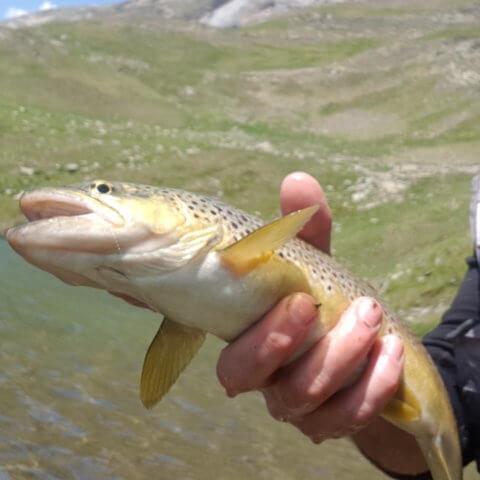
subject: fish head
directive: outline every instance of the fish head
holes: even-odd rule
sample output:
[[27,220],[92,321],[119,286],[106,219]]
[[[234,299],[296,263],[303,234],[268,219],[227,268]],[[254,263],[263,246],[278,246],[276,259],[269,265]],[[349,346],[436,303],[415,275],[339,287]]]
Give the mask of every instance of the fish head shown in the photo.
[[174,190],[125,183],[98,180],[60,188],[40,188],[25,193],[20,200],[20,208],[29,222],[11,229],[7,233],[7,239],[11,247],[30,263],[53,274],[68,284],[96,287],[137,297],[132,290],[139,278],[159,274],[170,269],[178,268],[204,248],[218,229],[218,225],[199,223],[189,212],[179,194]]

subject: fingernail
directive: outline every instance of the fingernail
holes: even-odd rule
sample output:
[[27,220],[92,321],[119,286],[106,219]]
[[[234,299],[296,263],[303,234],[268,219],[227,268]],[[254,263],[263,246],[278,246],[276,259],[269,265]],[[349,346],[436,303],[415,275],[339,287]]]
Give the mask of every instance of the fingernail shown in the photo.
[[291,321],[301,325],[306,326],[313,322],[317,315],[318,315],[318,311],[315,305],[307,295],[303,294],[294,294],[289,300],[287,308],[288,314]]
[[403,343],[400,338],[394,335],[386,335],[383,339],[386,349],[387,354],[391,357],[397,360],[401,360],[403,356],[404,348]]
[[365,323],[368,327],[373,328],[377,328],[381,325],[382,316],[381,309],[379,305],[375,300],[369,299],[362,299],[357,307],[357,314],[360,320]]

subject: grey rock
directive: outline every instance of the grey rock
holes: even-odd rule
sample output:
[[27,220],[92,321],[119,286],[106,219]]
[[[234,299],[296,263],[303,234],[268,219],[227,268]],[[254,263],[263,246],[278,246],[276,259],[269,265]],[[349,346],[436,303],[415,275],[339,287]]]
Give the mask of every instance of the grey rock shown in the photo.
[[34,175],[35,171],[36,170],[32,167],[20,166],[19,169],[20,173],[24,175],[30,176]]
[[69,163],[65,165],[65,169],[70,173],[74,173],[79,169],[79,165],[76,163]]
[[338,3],[343,3],[344,0],[231,0],[205,15],[200,21],[208,26],[220,28],[235,28],[245,26],[254,23],[259,23],[267,20],[271,17],[283,14],[294,8],[303,8]]

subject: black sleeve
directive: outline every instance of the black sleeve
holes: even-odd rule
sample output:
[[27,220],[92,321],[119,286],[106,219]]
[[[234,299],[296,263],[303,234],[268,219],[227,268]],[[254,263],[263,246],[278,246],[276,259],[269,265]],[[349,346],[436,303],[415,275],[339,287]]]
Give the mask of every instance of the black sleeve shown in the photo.
[[[467,258],[468,270],[451,306],[444,314],[441,321],[435,329],[425,335],[422,341],[436,365],[445,385],[456,417],[464,465],[475,459],[480,472],[480,327],[480,281],[478,261],[474,256]],[[383,470],[386,474],[399,480],[432,480],[430,472],[417,475],[401,475]]]
[[469,257],[467,260],[468,270],[462,283],[450,307],[445,313],[439,325],[432,331],[425,335],[423,342],[428,350],[436,346],[446,346],[451,345],[453,339],[459,336],[463,336],[477,324],[479,323],[479,269],[476,257]]
[[[456,418],[464,465],[476,459],[478,468],[480,457],[480,306],[480,282],[478,261],[474,256],[467,259],[468,270],[455,298],[450,307],[445,313],[440,324],[423,338],[423,343],[437,367],[446,387]],[[408,476],[385,472],[394,478],[409,480],[426,480],[432,478],[429,472],[415,476]]]
[[477,367],[480,363],[480,351],[479,268],[476,257],[467,258],[468,270],[451,306],[445,313],[440,324],[431,332],[424,337],[423,342],[438,368],[447,389],[457,422],[464,464],[480,457],[478,441],[480,434],[480,413],[473,408],[475,403],[480,405],[480,371]]

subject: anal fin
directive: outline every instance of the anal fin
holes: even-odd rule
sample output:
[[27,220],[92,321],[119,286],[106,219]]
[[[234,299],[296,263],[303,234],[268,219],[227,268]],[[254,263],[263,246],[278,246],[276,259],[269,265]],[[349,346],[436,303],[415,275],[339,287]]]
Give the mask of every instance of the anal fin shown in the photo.
[[411,422],[415,421],[420,417],[421,411],[421,407],[415,394],[407,387],[403,381],[402,381],[394,397],[382,412],[382,416],[388,420],[392,421],[392,423],[397,424],[404,422]]
[[150,345],[145,357],[141,376],[140,389],[141,401],[146,408],[151,408],[160,400],[175,382],[180,374],[184,370],[205,340],[205,331],[180,325],[165,318],[156,335]]

